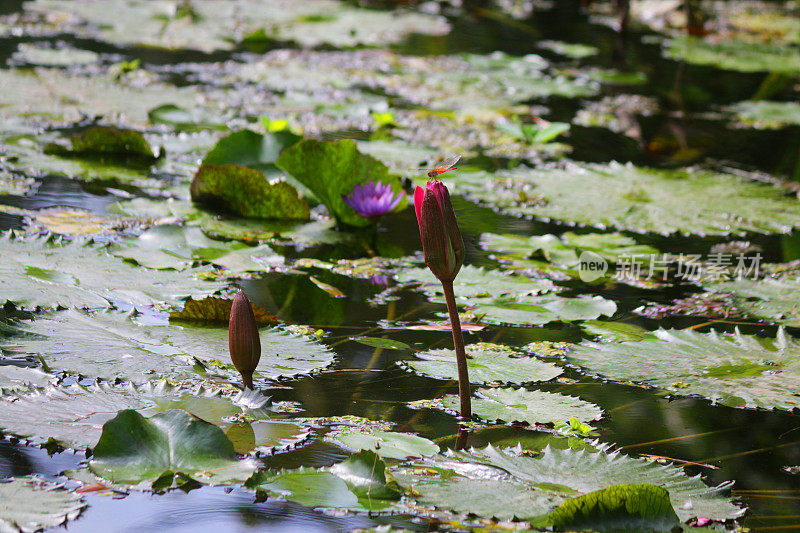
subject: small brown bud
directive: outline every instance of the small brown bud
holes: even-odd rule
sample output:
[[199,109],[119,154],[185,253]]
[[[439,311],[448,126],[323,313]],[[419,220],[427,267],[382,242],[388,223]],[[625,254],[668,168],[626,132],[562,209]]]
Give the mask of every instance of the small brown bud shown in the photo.
[[243,383],[246,388],[254,389],[252,377],[260,359],[261,351],[260,337],[251,304],[243,290],[239,290],[232,302],[229,324],[229,348],[232,362],[242,376]]

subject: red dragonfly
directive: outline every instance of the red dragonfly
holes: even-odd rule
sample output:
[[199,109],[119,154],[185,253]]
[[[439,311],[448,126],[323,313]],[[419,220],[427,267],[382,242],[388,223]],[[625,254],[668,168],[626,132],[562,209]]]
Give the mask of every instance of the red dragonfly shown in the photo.
[[459,155],[455,155],[448,158],[437,164],[434,168],[426,169],[416,169],[418,170],[427,172],[428,177],[434,178],[441,174],[445,172],[459,168],[460,167],[453,166],[460,160],[461,156]]

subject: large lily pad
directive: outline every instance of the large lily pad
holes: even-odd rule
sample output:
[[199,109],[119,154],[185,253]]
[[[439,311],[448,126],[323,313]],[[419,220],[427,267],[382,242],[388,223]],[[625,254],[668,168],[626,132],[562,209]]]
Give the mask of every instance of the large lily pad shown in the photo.
[[[137,323],[135,315],[111,311],[89,314],[73,310],[38,317],[33,321],[25,324],[18,335],[0,339],[4,353],[21,354],[39,354],[51,370],[64,370],[88,377],[110,379],[118,378],[141,383],[159,376],[181,379],[197,380],[199,376],[194,368],[198,361],[223,377],[235,379],[233,368],[228,362],[228,332],[226,327],[196,327],[172,325],[146,325]],[[267,327],[260,330],[262,353],[255,378],[271,379],[308,372],[328,365],[333,360],[333,353],[325,347],[307,338]]]
[[244,482],[258,468],[254,460],[238,460],[232,443],[219,428],[207,422],[193,418],[185,411],[174,409],[155,415],[148,419],[133,410],[125,410],[104,424],[101,436],[93,451],[93,458],[89,466],[94,473],[113,482],[136,485],[143,481],[154,482],[165,476],[183,475],[199,482],[213,485],[235,481]]
[[739,279],[707,284],[708,288],[720,292],[731,294],[734,299],[736,307],[756,317],[769,321],[792,327],[800,327],[800,310],[798,304],[800,293],[800,279],[793,277],[785,276],[776,278],[768,277],[760,280],[743,277]]
[[[97,383],[87,386],[77,384],[39,389],[0,401],[1,426],[5,432],[28,438],[35,443],[43,443],[50,439],[63,446],[75,449],[93,448],[100,437],[103,424],[125,409],[132,409],[148,415],[171,409],[182,409],[201,419],[219,426],[228,433],[240,454],[256,448],[265,451],[276,448],[283,448],[306,437],[308,431],[295,424],[272,420],[274,414],[265,407],[245,407],[242,402],[237,402],[239,391],[232,387],[221,387],[214,390],[200,387],[189,390],[161,381],[135,385],[129,383],[117,385]],[[268,400],[262,396],[259,400],[265,404]],[[249,439],[241,438],[249,433]]]
[[61,485],[34,478],[14,478],[0,483],[0,530],[7,532],[19,532],[30,533],[48,528],[55,528],[77,517],[86,506],[79,495],[64,489]]
[[716,487],[706,486],[699,477],[688,477],[681,470],[670,465],[662,465],[616,453],[563,450],[546,447],[540,456],[532,456],[520,449],[503,451],[490,447],[454,453],[416,461],[413,468],[395,467],[393,473],[401,484],[413,486],[419,504],[501,519],[515,518],[534,521],[537,525],[548,526],[547,515],[552,507],[561,504],[569,498],[620,484],[645,483],[660,486],[668,491],[672,507],[682,522],[697,516],[727,521],[744,513],[724,495],[733,483],[724,483]]
[[202,165],[221,165],[232,164],[244,166],[258,170],[270,175],[278,171],[274,164],[283,150],[299,141],[301,137],[287,130],[276,131],[263,134],[245,129],[230,134],[219,140],[203,159]]
[[756,101],[744,101],[730,106],[726,109],[735,116],[742,123],[761,129],[778,129],[792,125],[800,125],[800,102],[785,102],[762,100]]
[[452,186],[456,192],[510,214],[560,220],[568,222],[643,232],[718,235],[749,232],[766,233],[785,233],[797,226],[800,219],[800,202],[786,196],[785,191],[775,186],[745,181],[738,176],[699,170],[659,170],[612,163],[611,164],[569,165],[565,170],[538,170],[522,168],[490,174],[482,172],[462,173]]
[[350,449],[371,451],[384,458],[404,459],[410,457],[421,457],[437,454],[440,448],[433,442],[423,437],[407,433],[373,430],[368,426],[364,427],[354,426],[345,426],[333,432],[335,441]]
[[177,303],[188,296],[201,297],[215,293],[224,286],[219,282],[197,280],[194,272],[149,271],[145,278],[140,269],[108,254],[104,246],[93,244],[90,240],[76,239],[69,243],[58,241],[50,237],[34,237],[22,238],[9,234],[0,238],[4,258],[0,265],[0,301],[9,301],[25,307],[72,307],[95,308],[109,306],[108,300],[127,302],[134,305],[152,305],[160,302]]
[[233,49],[238,41],[255,44],[259,41],[294,41],[305,46],[331,45],[349,47],[361,44],[378,45],[397,42],[410,32],[437,34],[445,33],[450,29],[444,18],[418,13],[396,13],[358,8],[333,0],[310,0],[302,2],[287,0],[266,3],[252,0],[232,4],[224,0],[207,0],[178,5],[165,1],[139,2],[132,0],[113,0],[100,10],[90,5],[62,0],[37,0],[25,5],[26,13],[41,16],[40,27],[61,33],[73,33],[82,37],[100,38],[114,44],[177,49],[188,48],[207,52]]
[[[369,181],[386,183],[391,185],[394,194],[403,193],[402,187],[398,179],[390,175],[387,167],[372,156],[360,153],[354,141],[347,139],[341,141],[329,142],[310,140],[304,140],[284,150],[276,164],[285,170],[306,187],[325,205],[334,217],[351,226],[367,226],[371,221],[359,215],[343,201],[342,196],[351,194],[355,185]],[[407,205],[405,194],[395,210],[404,209]]]
[[10,88],[4,92],[4,105],[0,112],[0,117],[24,115],[31,123],[38,117],[47,121],[66,122],[77,122],[86,115],[91,116],[101,115],[113,121],[123,116],[129,125],[145,126],[148,121],[148,111],[160,105],[178,101],[190,106],[197,99],[197,92],[188,88],[178,88],[164,83],[152,82],[134,84],[124,80],[116,80],[109,74],[86,76],[70,74],[58,69],[37,68],[31,71],[13,70],[0,70],[0,86]]
[[[471,382],[482,384],[513,383],[519,384],[538,381],[547,381],[560,375],[563,371],[560,367],[522,354],[506,346],[487,343],[480,343],[466,346],[468,370]],[[417,353],[421,360],[404,361],[403,364],[422,374],[443,379],[457,379],[456,359],[454,350],[440,349]]]
[[800,370],[800,343],[780,329],[775,340],[748,335],[719,333],[713,330],[709,333],[701,333],[691,330],[659,330],[654,333],[655,339],[600,344],[591,342],[584,342],[566,353],[568,360],[593,372],[616,380],[641,382],[683,395],[699,395],[710,399],[714,402],[734,407],[755,407],[791,410],[800,406],[796,384]]
[[271,264],[283,264],[283,258],[266,245],[252,246],[237,242],[214,240],[207,237],[200,228],[175,225],[159,225],[144,232],[137,238],[111,247],[111,253],[149,268],[183,270],[189,268],[198,260],[222,267],[235,273],[250,271],[261,271]]
[[[471,299],[492,296],[540,294],[554,291],[556,286],[548,279],[531,279],[527,277],[516,275],[510,275],[499,270],[490,270],[468,265],[461,268],[458,275],[454,281],[454,292],[458,302],[466,303]],[[437,301],[444,301],[441,283],[427,267],[405,268],[396,273],[397,281],[412,283],[419,283],[426,294],[433,297]]]
[[261,171],[238,165],[227,164],[223,165],[204,165],[197,171],[191,185],[191,193],[193,201],[224,208],[246,218],[256,218],[286,220],[309,220],[309,210],[306,201],[300,197],[296,189],[290,184],[281,180],[269,180]]
[[[508,422],[523,422],[531,425],[538,424],[551,424],[561,421],[569,421],[572,417],[583,421],[598,420],[602,415],[602,410],[597,406],[574,397],[541,391],[529,391],[523,388],[517,389],[493,388],[495,389],[477,389],[478,399],[472,399],[473,413],[479,417],[489,421],[502,420]],[[455,395],[446,395],[443,400],[444,407],[457,411],[459,404],[459,398]]]
[[687,62],[702,65],[710,65],[723,69],[744,72],[773,72],[789,74],[795,74],[800,72],[800,48],[775,42],[754,42],[750,40],[732,39],[713,42],[709,40],[685,36],[681,36],[670,40],[665,52],[667,57],[683,60]]

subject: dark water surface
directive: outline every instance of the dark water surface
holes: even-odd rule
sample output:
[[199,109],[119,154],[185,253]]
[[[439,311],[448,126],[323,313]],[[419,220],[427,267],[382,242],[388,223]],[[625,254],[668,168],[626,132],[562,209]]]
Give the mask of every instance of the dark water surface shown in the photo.
[[[763,82],[764,74],[741,74],[662,59],[658,44],[644,44],[636,32],[623,40],[608,28],[591,24],[575,7],[578,2],[556,2],[553,10],[535,13],[520,26],[472,13],[453,21],[453,31],[446,37],[413,36],[397,48],[407,54],[484,53],[500,50],[513,54],[539,53],[550,58],[556,57],[535,45],[538,39],[553,39],[597,45],[602,53],[580,63],[647,73],[648,83],[634,87],[604,89],[606,95],[626,91],[658,98],[665,112],[639,119],[643,139],[638,143],[602,128],[573,127],[568,143],[575,145],[571,158],[589,161],[620,160],[652,165],[673,165],[670,149],[653,151],[653,140],[674,138],[675,130],[683,133],[702,158],[727,161],[740,168],[764,171],[786,179],[797,178],[800,127],[776,131],[732,130],[724,122],[701,115],[717,106],[750,98]],[[716,467],[689,465],[686,470],[713,483],[734,479],[736,497],[750,509],[741,523],[758,531],[800,529],[800,477],[785,473],[781,467],[800,464],[800,415],[793,413],[749,410],[712,406],[708,400],[687,398],[673,399],[646,388],[605,383],[569,368],[564,376],[578,380],[573,384],[546,383],[541,389],[578,395],[603,407],[607,413],[597,425],[603,440],[635,454],[653,454]],[[381,320],[417,320],[445,312],[443,305],[431,304],[418,292],[402,290],[388,303],[364,303],[383,289],[365,282],[323,272],[318,278],[341,289],[349,297],[332,301],[306,278],[273,274],[242,284],[256,304],[281,309],[285,321],[322,328],[330,333],[325,340],[338,354],[336,363],[327,371],[293,380],[276,392],[276,400],[296,400],[303,405],[301,416],[359,415],[377,420],[391,420],[432,440],[456,433],[456,418],[441,412],[411,410],[405,402],[457,392],[456,383],[420,377],[398,369],[394,362],[407,356],[404,352],[378,350],[348,340],[349,336],[380,326]],[[161,495],[134,493],[119,499],[89,493],[89,507],[78,520],[67,524],[68,531],[244,531],[252,529],[307,532],[332,531],[386,524],[426,531],[430,524],[404,517],[333,516],[292,503],[276,501],[255,502],[253,492],[206,487],[186,493],[177,490]],[[456,201],[458,216],[469,249],[467,263],[490,266],[494,264],[475,244],[481,232],[530,234],[561,233],[575,228],[503,216],[465,201]],[[30,209],[67,205],[101,213],[119,197],[75,181],[51,176],[26,198],[0,198],[0,202]],[[0,443],[0,478],[37,473],[48,479],[59,479],[59,472],[79,465],[85,456],[66,451],[50,455],[44,450],[8,440]],[[653,321],[630,312],[646,302],[666,302],[698,290],[687,285],[658,291],[619,286],[601,293],[619,303],[617,319],[647,327],[684,328],[706,322],[692,317]],[[490,327],[478,333],[467,333],[466,342],[488,341],[519,345],[538,340],[579,341],[583,335],[577,326],[552,324],[533,328]],[[77,47],[142,60],[144,67],[160,67],[186,61],[216,61],[232,57],[229,53],[206,54],[118,48],[100,42],[61,37]],[[347,454],[317,438],[297,449],[262,459],[269,467],[324,466],[342,460]],[[382,224],[381,233],[410,254],[420,248],[412,209]],[[751,236],[767,261],[788,261],[800,257],[796,236]],[[669,253],[707,253],[711,245],[725,239],[635,236]],[[450,346],[450,333],[392,330],[391,337],[419,349]],[[581,101],[550,99],[547,119],[570,121]],[[0,39],[0,60],[6,62],[21,40]],[[23,226],[20,217],[0,214],[0,229]],[[745,324],[741,331],[774,335],[775,327]],[[326,259],[338,251],[323,247],[302,253]],[[507,428],[508,439],[532,433],[522,428]],[[0,2],[0,12],[17,10],[19,2]],[[716,324],[717,329],[733,330],[733,324]],[[506,165],[505,161],[488,161],[489,165]],[[287,304],[288,293],[296,301]]]

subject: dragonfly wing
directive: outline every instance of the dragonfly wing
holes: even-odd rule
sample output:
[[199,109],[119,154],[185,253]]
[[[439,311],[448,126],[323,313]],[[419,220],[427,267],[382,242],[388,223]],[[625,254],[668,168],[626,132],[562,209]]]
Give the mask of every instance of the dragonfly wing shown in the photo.
[[460,159],[462,155],[455,155],[450,157],[449,157],[436,166],[436,170],[444,169],[448,169],[454,166]]

